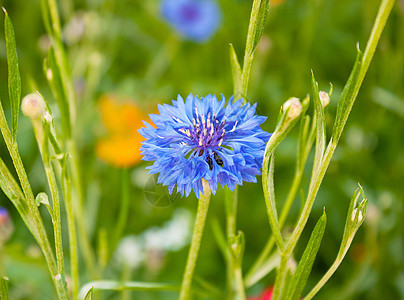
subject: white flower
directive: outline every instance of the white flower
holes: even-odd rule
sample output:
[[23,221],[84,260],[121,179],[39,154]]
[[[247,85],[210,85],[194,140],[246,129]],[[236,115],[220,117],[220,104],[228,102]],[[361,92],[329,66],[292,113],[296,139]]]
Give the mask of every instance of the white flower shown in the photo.
[[115,259],[119,265],[127,265],[133,269],[138,268],[144,262],[145,258],[145,253],[141,241],[138,237],[134,235],[123,237],[120,241],[115,252]]
[[145,240],[146,248],[151,249],[157,249],[167,251],[178,251],[189,243],[191,234],[191,223],[192,219],[189,211],[184,209],[177,209],[174,213],[172,219],[168,221],[164,224],[162,228],[153,227],[145,231],[143,235]]

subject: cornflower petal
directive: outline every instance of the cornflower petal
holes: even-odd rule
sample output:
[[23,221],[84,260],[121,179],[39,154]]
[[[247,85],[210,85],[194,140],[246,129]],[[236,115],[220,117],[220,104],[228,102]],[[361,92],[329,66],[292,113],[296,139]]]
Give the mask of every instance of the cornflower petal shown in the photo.
[[242,100],[234,101],[232,96],[225,107],[224,95],[219,101],[215,95],[208,95],[202,98],[190,94],[185,100],[180,96],[170,104],[159,105],[159,115],[151,115],[150,118],[157,127],[155,128],[145,122],[145,126],[138,131],[146,140],[142,142],[141,150],[144,160],[154,162],[148,169],[151,174],[159,173],[158,182],[168,187],[170,193],[174,192],[174,187],[177,186],[177,192],[188,197],[192,189],[197,197],[203,192],[202,179],[207,180],[213,194],[216,194],[218,183],[223,187],[227,186],[232,190],[238,185],[242,185],[243,181],[250,182],[257,182],[255,175],[260,175],[266,143],[271,135],[259,127],[267,118],[255,115],[256,105],[242,104]]

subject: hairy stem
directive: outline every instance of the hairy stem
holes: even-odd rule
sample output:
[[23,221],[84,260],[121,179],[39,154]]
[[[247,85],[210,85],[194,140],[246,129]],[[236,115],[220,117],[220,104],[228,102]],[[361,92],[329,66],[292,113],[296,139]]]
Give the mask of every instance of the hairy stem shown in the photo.
[[179,300],[186,300],[190,299],[190,295],[192,280],[193,275],[197,260],[202,237],[209,206],[211,194],[211,190],[207,181],[203,180],[204,194],[201,193],[199,198],[198,205],[197,213],[195,222],[191,245],[189,252],[185,270],[181,287],[180,295]]

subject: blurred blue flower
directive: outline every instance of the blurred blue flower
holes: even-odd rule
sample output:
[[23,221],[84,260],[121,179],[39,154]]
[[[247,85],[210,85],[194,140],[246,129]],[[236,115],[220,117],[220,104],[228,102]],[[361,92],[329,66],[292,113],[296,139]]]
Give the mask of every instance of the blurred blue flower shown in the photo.
[[214,34],[218,27],[220,22],[220,11],[218,6],[215,1],[211,0],[163,0],[161,6],[162,13],[165,19],[182,35],[186,38],[198,42],[203,42],[210,38]]
[[0,247],[2,247],[3,243],[9,239],[12,234],[14,229],[10,215],[7,209],[3,207],[0,207]]
[[211,191],[215,194],[219,182],[223,187],[227,185],[232,191],[237,184],[242,185],[243,181],[256,182],[256,175],[260,175],[266,143],[271,135],[260,128],[266,117],[255,115],[256,105],[243,104],[241,99],[233,103],[233,96],[226,107],[224,97],[219,101],[215,95],[209,95],[200,99],[190,94],[185,100],[180,96],[170,104],[159,105],[159,115],[153,113],[150,117],[156,128],[145,122],[145,126],[139,130],[140,134],[147,139],[141,145],[143,160],[155,162],[149,168],[151,174],[159,173],[158,182],[168,187],[170,195],[176,186],[179,193],[188,196],[192,189],[198,198],[199,192],[203,192],[202,179],[208,180]]

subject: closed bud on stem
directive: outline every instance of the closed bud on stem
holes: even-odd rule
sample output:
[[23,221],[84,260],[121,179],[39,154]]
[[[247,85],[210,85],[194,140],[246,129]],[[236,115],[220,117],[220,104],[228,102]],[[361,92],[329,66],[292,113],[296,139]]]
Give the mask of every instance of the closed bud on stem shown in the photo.
[[282,108],[282,112],[283,111],[287,113],[286,119],[290,121],[291,120],[293,120],[299,117],[302,111],[302,105],[299,98],[294,97],[289,99],[283,104]]
[[328,93],[323,91],[320,91],[319,93],[319,97],[323,108],[327,107],[329,105],[330,101],[330,97]]
[[[358,208],[355,208],[353,211],[351,219],[353,220],[351,221],[354,221],[357,213],[358,213]],[[358,223],[361,223],[363,219],[363,215],[362,211],[359,211],[358,218]]]
[[24,115],[32,119],[38,119],[42,118],[43,114],[47,111],[47,107],[45,101],[42,96],[39,92],[35,92],[37,93],[32,93],[25,96],[22,101],[21,108],[22,111]]

